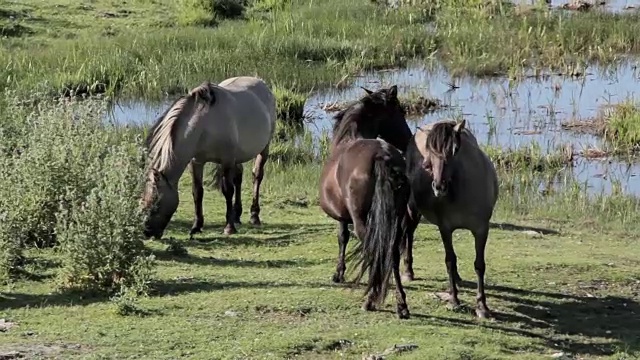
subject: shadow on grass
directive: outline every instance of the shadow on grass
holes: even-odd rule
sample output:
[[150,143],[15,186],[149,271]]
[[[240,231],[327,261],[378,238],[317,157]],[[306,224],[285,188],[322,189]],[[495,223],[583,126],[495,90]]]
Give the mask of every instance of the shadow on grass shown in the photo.
[[496,223],[490,222],[490,228],[493,228],[508,231],[534,231],[539,233],[543,235],[560,235],[560,232],[556,231],[557,230],[536,227],[526,226],[517,225],[509,223]]
[[[299,242],[309,235],[318,235],[333,234],[337,232],[336,227],[329,224],[300,224],[266,223],[259,227],[256,227],[249,224],[244,224],[237,226],[238,234],[229,236],[222,234],[223,223],[206,226],[204,230],[204,234],[197,234],[193,240],[189,240],[185,245],[198,248],[225,247],[240,247],[244,246],[259,247],[274,247],[287,246],[293,243]],[[191,222],[183,220],[177,220],[170,226],[171,232],[176,232],[181,235],[187,235],[191,228]],[[166,239],[162,239],[161,242],[166,242]]]
[[[520,336],[541,339],[548,348],[575,354],[586,354],[594,356],[608,356],[622,351],[632,354],[640,352],[640,326],[638,326],[638,317],[640,313],[640,304],[634,298],[612,295],[600,297],[548,292],[514,288],[507,286],[487,286],[488,303],[495,316],[495,321],[482,321],[428,316],[417,314],[411,314],[415,317],[441,321],[448,325],[482,327]],[[497,306],[492,307],[491,298],[503,300],[499,307],[503,309],[508,308],[508,312],[499,311]],[[475,283],[465,281],[463,285],[475,288]]]
[[246,267],[269,268],[303,267],[312,266],[321,263],[303,259],[281,260],[259,260],[237,259],[229,259],[210,257],[203,257],[189,254],[183,255],[179,255],[173,254],[164,250],[153,250],[152,252],[159,261],[171,261],[195,265],[214,266]]
[[152,291],[150,292],[150,296],[164,296],[169,295],[173,296],[181,294],[207,292],[236,289],[260,289],[291,288],[296,287],[305,288],[327,286],[324,284],[297,283],[283,282],[257,281],[234,281],[218,282],[200,279],[173,279],[171,280],[162,280],[156,281],[151,284]]

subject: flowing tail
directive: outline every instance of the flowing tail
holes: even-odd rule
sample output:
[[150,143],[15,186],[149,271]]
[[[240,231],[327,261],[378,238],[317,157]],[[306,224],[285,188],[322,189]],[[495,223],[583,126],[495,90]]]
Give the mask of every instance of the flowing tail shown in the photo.
[[392,159],[387,155],[376,158],[374,168],[375,187],[371,205],[367,219],[367,228],[365,238],[360,240],[348,258],[356,258],[356,265],[360,265],[361,267],[354,284],[358,284],[365,272],[369,271],[369,280],[365,294],[369,294],[369,301],[376,305],[383,303],[388,291],[389,279],[393,271],[393,261],[395,257],[399,261],[399,255],[404,249],[404,234],[406,226],[403,220],[407,210],[407,203],[409,195],[408,182],[403,170],[398,168]]

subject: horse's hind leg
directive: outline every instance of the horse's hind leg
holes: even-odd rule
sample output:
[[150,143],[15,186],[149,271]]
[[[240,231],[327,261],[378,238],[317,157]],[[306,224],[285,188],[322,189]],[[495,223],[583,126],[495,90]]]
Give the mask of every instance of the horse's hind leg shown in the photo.
[[226,225],[224,229],[224,234],[229,235],[237,233],[234,222],[235,222],[234,207],[232,202],[234,193],[234,182],[235,164],[230,166],[223,166],[222,187],[222,191],[226,201]]
[[486,303],[486,298],[484,286],[485,262],[485,250],[489,229],[487,225],[484,229],[472,231],[475,239],[475,246],[476,256],[474,264],[475,271],[477,275],[477,294],[476,298],[477,306],[476,313],[478,317],[483,318],[493,317]]
[[458,297],[458,290],[456,285],[455,276],[458,272],[457,267],[457,257],[454,250],[452,240],[452,236],[453,230],[441,227],[439,227],[440,232],[445,251],[445,262],[447,269],[449,280],[449,297],[448,301],[453,308],[456,308],[460,306],[460,303]]
[[204,163],[200,163],[193,160],[189,163],[190,170],[192,177],[192,192],[194,203],[195,216],[193,225],[190,231],[190,237],[193,237],[194,234],[202,232],[203,222],[204,222],[202,204],[204,191],[203,188],[203,175]]
[[242,205],[241,194],[241,189],[243,177],[243,164],[237,164],[235,168],[234,180],[235,196],[234,210],[235,218],[235,224],[242,224],[240,219],[243,211]]
[[350,235],[350,233],[347,222],[341,221],[339,224],[338,236],[339,252],[337,264],[336,269],[336,273],[334,274],[332,279],[334,283],[344,283],[344,274],[346,269],[345,260],[345,254]]
[[251,208],[251,216],[250,221],[252,225],[261,225],[261,221],[259,216],[260,210],[259,200],[260,196],[260,188],[264,175],[264,168],[269,156],[269,145],[267,145],[263,151],[256,157],[252,173],[253,173],[253,196]]

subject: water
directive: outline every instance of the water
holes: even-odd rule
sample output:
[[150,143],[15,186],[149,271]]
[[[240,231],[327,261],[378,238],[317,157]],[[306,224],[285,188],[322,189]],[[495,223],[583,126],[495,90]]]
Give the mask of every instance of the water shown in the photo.
[[[593,10],[615,13],[623,13],[637,11],[635,10],[640,9],[640,0],[604,0],[604,5],[594,7]],[[565,4],[574,2],[572,0],[551,0],[549,6],[553,8],[560,8]],[[535,0],[514,0],[513,2],[516,4],[533,5],[539,1]],[[591,3],[598,3],[601,1],[589,0],[585,1]]]
[[[353,85],[346,88],[323,91],[310,97],[305,106],[305,115],[311,122],[307,128],[317,136],[331,129],[333,113],[322,110],[324,104],[354,100],[365,94],[360,85],[373,90],[383,86],[398,85],[399,94],[416,93],[440,99],[447,107],[435,113],[423,116],[409,123],[414,127],[443,118],[464,117],[480,143],[513,149],[535,143],[545,151],[551,151],[570,142],[576,152],[589,147],[603,148],[603,139],[594,136],[578,134],[561,129],[562,122],[570,120],[582,120],[595,116],[603,106],[637,98],[640,90],[640,72],[631,64],[626,64],[613,71],[601,71],[596,68],[586,69],[584,77],[572,78],[554,75],[542,78],[530,78],[514,83],[505,78],[488,78],[464,77],[452,79],[444,68],[411,67],[407,69],[369,73],[356,78]],[[614,184],[619,182],[626,193],[640,195],[640,165],[623,163],[608,158],[600,159],[577,158],[573,172],[579,181],[586,183],[592,193],[610,192]],[[110,119],[126,123],[151,122],[171,104],[167,101],[157,104],[136,102],[118,104],[110,115]],[[460,88],[451,91],[449,83],[453,83]]]

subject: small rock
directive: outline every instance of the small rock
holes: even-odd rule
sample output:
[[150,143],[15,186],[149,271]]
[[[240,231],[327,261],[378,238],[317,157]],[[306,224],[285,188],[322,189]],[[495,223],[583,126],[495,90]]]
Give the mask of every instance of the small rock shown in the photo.
[[16,326],[17,326],[17,324],[13,322],[9,322],[4,319],[0,319],[0,332],[5,332]]
[[225,316],[234,317],[238,316],[238,313],[235,311],[229,310],[224,312]]
[[534,238],[541,238],[543,237],[542,233],[537,232],[532,230],[527,230],[523,231],[523,234],[528,235]]
[[17,351],[11,351],[7,352],[0,352],[0,360],[7,360],[18,359],[23,358],[23,354]]

